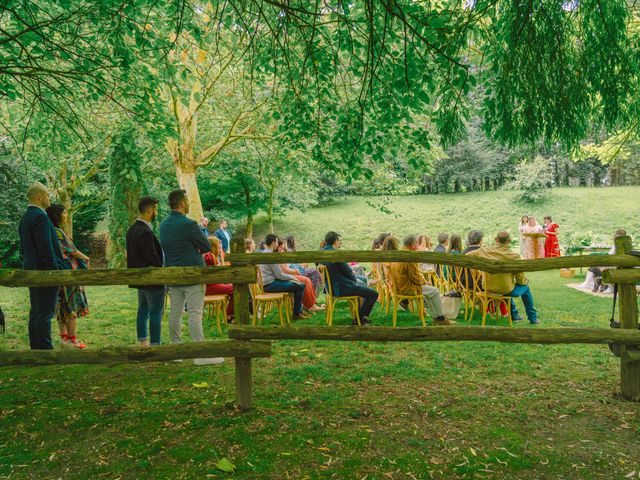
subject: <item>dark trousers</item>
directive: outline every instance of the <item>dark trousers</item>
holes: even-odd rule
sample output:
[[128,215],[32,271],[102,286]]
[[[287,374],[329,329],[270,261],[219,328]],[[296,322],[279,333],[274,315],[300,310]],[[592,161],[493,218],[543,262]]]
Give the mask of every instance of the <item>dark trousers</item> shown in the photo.
[[302,311],[302,300],[305,288],[304,284],[298,284],[290,281],[274,280],[274,281],[264,286],[264,292],[269,293],[289,292],[294,294],[294,300],[293,315],[299,315]]
[[359,310],[359,315],[361,319],[369,316],[378,298],[378,292],[375,290],[364,286],[346,287],[342,286],[340,290],[340,296],[358,296],[363,298],[363,302]]
[[59,287],[29,287],[30,295],[29,330],[30,349],[42,349],[44,350],[53,349],[51,337],[51,320],[55,314],[55,310],[58,298]]

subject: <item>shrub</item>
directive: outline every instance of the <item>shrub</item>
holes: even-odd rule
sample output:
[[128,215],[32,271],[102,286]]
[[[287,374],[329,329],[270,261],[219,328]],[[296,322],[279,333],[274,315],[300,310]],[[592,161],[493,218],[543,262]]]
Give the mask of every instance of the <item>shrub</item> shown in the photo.
[[518,164],[516,168],[516,172],[512,180],[505,185],[504,189],[519,191],[514,200],[524,203],[536,203],[542,201],[550,193],[550,189],[553,185],[553,172],[549,160],[539,155],[532,159],[523,161]]

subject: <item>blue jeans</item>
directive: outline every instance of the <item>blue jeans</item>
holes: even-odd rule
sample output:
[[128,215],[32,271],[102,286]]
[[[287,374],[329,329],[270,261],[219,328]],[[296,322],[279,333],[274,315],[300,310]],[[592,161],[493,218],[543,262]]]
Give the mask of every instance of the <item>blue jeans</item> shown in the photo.
[[147,329],[147,320],[149,323],[150,345],[160,345],[161,333],[161,326],[164,309],[165,294],[166,290],[164,286],[160,288],[138,288],[138,307],[136,324],[138,341],[143,341],[148,338]]
[[[527,318],[530,322],[535,322],[537,319],[537,312],[534,307],[534,303],[532,295],[530,289],[528,285],[516,285],[514,289],[507,296],[516,297],[521,297],[523,303],[525,307]],[[513,318],[518,317],[518,311],[513,300],[511,300],[511,314]]]
[[304,284],[299,284],[289,281],[275,280],[272,282],[263,286],[263,288],[265,293],[271,293],[286,292],[294,294],[294,300],[293,315],[299,315],[302,311],[302,300],[305,288]]

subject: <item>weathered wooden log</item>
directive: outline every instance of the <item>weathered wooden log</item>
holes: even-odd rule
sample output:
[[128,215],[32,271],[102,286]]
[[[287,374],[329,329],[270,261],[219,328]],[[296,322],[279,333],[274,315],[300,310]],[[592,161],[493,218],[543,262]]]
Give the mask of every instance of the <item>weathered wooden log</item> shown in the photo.
[[604,283],[631,284],[635,284],[640,282],[640,269],[618,269],[614,270],[604,270],[602,277]]
[[414,327],[401,328],[383,327],[326,327],[322,326],[296,327],[259,327],[235,326],[230,328],[228,334],[230,338],[241,340],[259,339],[264,340],[331,340],[354,341],[397,341],[402,342],[425,341],[486,341],[512,343],[555,344],[581,343],[590,344],[605,344],[612,342],[628,345],[640,345],[640,331],[624,330],[605,328],[600,329],[588,328],[522,328],[466,326],[438,326],[426,328]]
[[218,357],[238,357],[242,358],[269,357],[271,353],[271,342],[254,342],[227,340],[164,345],[153,347],[109,347],[98,349],[88,349],[84,350],[70,349],[40,350],[0,350],[0,366],[91,364],[110,364],[140,362],[161,362],[179,359]]
[[[235,358],[236,405],[240,411],[249,411],[252,407],[252,364],[250,358]],[[241,325],[248,325],[250,321],[249,303],[250,297],[249,286],[246,282],[234,285],[234,312],[236,324]],[[236,234],[233,239],[231,248],[234,253],[244,252],[244,235]]]
[[401,251],[311,251],[283,253],[231,254],[228,258],[236,265],[276,264],[355,261],[360,262],[410,262],[452,265],[472,268],[492,273],[510,273],[540,271],[569,268],[600,266],[611,266],[640,267],[640,258],[628,255],[569,256],[531,260],[491,260],[474,256],[400,250]]
[[[629,283],[620,283],[618,287],[620,326],[620,331],[638,331],[638,307],[636,297],[636,289],[635,284]],[[621,364],[621,392],[624,397],[633,401],[640,401],[640,363],[636,362],[626,362],[622,359]],[[632,242],[629,236],[615,238],[616,252],[622,254],[632,249]],[[634,346],[621,346],[621,355],[627,357],[634,356],[638,345]]]
[[625,351],[621,352],[621,358],[623,363],[635,363],[640,362],[640,350],[633,350],[625,349]]
[[249,266],[224,266],[222,267],[180,267],[125,269],[54,270],[50,271],[11,269],[0,269],[0,286],[13,287],[39,287],[65,285],[97,286],[114,285],[172,285],[218,283],[254,283],[256,279],[255,267]]

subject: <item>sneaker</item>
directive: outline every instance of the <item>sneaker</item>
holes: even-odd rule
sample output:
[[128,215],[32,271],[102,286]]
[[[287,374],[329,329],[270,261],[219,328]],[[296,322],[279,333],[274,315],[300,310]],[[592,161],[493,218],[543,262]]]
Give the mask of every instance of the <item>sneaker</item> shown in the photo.
[[514,317],[512,317],[512,321],[515,322],[520,321],[524,320],[522,319],[524,318],[519,315],[518,315]]
[[224,363],[224,358],[220,357],[217,357],[213,358],[195,358],[192,362],[196,365],[202,366],[207,365],[218,365]]
[[530,324],[533,325],[538,325],[540,323],[538,319],[532,319],[534,320],[530,320]]

